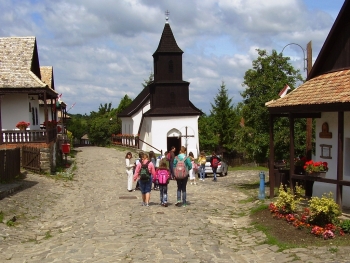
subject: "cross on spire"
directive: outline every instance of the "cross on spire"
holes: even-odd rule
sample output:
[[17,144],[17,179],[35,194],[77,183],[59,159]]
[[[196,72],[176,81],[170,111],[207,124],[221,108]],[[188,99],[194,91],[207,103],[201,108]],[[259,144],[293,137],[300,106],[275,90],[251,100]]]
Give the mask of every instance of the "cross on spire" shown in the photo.
[[169,17],[168,17],[170,13],[168,10],[165,12],[166,18],[166,23],[168,23]]

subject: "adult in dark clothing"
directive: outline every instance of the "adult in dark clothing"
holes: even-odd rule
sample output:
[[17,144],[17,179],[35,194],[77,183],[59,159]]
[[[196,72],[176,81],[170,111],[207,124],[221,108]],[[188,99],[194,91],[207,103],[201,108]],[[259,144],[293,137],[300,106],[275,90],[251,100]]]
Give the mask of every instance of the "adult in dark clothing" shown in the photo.
[[175,156],[175,152],[176,148],[173,146],[172,145],[170,152],[169,168],[171,176],[171,179],[174,180],[175,178],[173,167],[174,160]]

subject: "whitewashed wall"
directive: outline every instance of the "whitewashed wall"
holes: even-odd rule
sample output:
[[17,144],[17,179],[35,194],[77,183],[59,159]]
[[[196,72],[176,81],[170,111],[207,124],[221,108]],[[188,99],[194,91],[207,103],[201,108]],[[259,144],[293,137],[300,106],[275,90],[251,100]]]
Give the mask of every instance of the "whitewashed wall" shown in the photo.
[[[171,117],[165,116],[167,117],[159,117],[145,118],[140,133],[140,139],[144,141],[158,149],[163,151],[163,154],[167,149],[167,136],[173,136],[171,132],[176,131],[175,137],[176,136],[185,136],[186,132],[186,125],[187,127],[187,135],[191,135],[195,136],[187,138],[187,150],[188,152],[192,151],[197,158],[199,151],[198,124],[198,116],[189,116]],[[150,109],[149,100],[142,109],[141,109],[130,118],[121,118],[122,122],[122,134],[131,134],[135,135],[138,134],[140,122],[141,124],[142,114]],[[146,144],[140,142],[140,149],[146,152],[153,151],[156,153],[161,153]],[[181,140],[183,146],[186,146],[186,141],[184,137]]]
[[[187,153],[192,151],[195,157],[199,156],[198,155],[199,144],[198,133],[198,116],[179,116],[175,117],[161,117],[145,118],[143,126],[141,133],[141,138],[144,137],[149,144],[160,150],[163,150],[163,154],[167,149],[167,136],[172,137],[185,136],[186,132],[186,125],[187,127],[187,135],[192,135],[195,137],[188,137],[187,142]],[[147,152],[152,150],[157,153],[160,153],[143,143],[142,150]],[[181,137],[181,144],[186,147],[186,141],[185,137]]]
[[[329,169],[325,178],[336,179],[337,173],[337,160],[338,158],[337,153],[338,149],[337,145],[338,117],[338,112],[330,112],[328,113],[322,113],[322,117],[316,120],[316,143],[315,156],[313,156],[313,161],[324,161],[328,163]],[[344,164],[343,168],[344,172],[344,180],[350,180],[350,112],[344,112],[344,158],[343,162]],[[315,182],[313,188],[313,196],[321,197],[325,193],[333,192],[334,200],[336,197],[336,184],[330,184]],[[331,152],[332,159],[325,159],[321,158],[321,144],[332,145]],[[324,138],[319,138],[319,134],[322,130],[322,123],[327,122],[329,126],[329,132],[332,132],[332,138],[328,139]],[[343,201],[342,199],[343,206],[350,207],[350,187],[343,186],[343,191]]]
[[[16,128],[16,124],[21,121],[29,122],[30,124],[28,129],[35,130],[40,129],[40,121],[39,106],[38,101],[33,95],[34,100],[29,99],[33,96],[28,97],[28,94],[7,94],[3,95],[1,103],[1,110],[2,130],[19,130]],[[34,107],[32,108],[37,108],[38,111],[39,125],[34,125],[32,118],[32,114],[29,110],[29,106]]]

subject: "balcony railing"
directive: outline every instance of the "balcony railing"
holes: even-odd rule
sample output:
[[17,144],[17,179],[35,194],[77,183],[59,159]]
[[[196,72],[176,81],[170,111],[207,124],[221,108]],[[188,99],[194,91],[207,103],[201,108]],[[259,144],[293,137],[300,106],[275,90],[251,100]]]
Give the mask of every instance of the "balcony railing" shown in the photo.
[[27,130],[23,131],[15,130],[5,130],[1,131],[2,135],[2,143],[19,143],[40,142],[47,142],[47,143],[55,140],[57,136],[57,128],[55,127],[50,129],[44,130]]

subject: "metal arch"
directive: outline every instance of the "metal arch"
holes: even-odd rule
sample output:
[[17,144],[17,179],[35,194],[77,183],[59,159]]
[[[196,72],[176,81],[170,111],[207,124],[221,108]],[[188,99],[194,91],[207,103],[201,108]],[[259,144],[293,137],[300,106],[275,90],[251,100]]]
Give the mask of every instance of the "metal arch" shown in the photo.
[[288,46],[293,44],[298,46],[302,49],[304,58],[304,71],[308,70],[307,69],[305,65],[305,61],[307,61],[307,58],[305,58],[305,52],[304,48],[300,45],[296,43],[290,43],[286,45],[285,45],[282,50],[281,53],[283,54],[284,49]]

